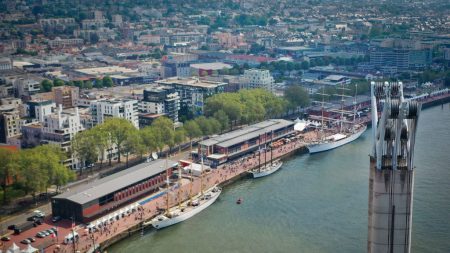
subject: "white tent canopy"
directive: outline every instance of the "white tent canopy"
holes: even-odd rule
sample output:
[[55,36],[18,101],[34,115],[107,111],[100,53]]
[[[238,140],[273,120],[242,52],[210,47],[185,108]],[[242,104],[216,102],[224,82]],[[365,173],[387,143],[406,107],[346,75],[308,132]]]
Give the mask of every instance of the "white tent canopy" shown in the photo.
[[30,245],[32,244],[28,244],[28,247],[24,250],[20,251],[23,253],[33,253],[38,252],[38,249],[35,248]]
[[18,253],[20,252],[20,248],[13,242],[13,244],[9,248],[7,252],[10,253]]

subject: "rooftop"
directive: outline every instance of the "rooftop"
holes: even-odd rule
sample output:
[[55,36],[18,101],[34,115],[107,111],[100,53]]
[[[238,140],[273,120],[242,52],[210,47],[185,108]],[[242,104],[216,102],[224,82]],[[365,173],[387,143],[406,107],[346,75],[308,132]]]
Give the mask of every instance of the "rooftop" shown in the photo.
[[76,71],[84,74],[93,75],[100,75],[113,74],[117,74],[132,73],[139,72],[136,70],[118,66],[108,66],[106,67],[99,67],[91,68],[77,69]]
[[[90,183],[75,191],[68,191],[52,198],[57,199],[66,199],[79,204],[84,204],[97,199],[110,193],[114,192],[152,176],[162,172],[166,170],[166,160],[161,159],[140,164],[125,170]],[[173,167],[177,165],[177,161],[169,160],[167,162],[168,167]]]
[[215,145],[222,147],[229,147],[245,141],[256,137],[260,135],[286,127],[295,124],[291,121],[280,119],[272,119],[261,122],[245,127],[241,129],[224,134],[216,136],[199,143],[202,145],[208,146]]
[[157,81],[158,84],[167,85],[181,85],[194,87],[203,88],[217,88],[217,87],[226,85],[226,83],[220,82],[216,82],[204,80],[201,80],[197,78],[185,78],[173,77],[175,78],[170,78]]
[[191,64],[190,66],[191,68],[209,70],[218,70],[227,69],[231,69],[232,67],[231,65],[220,62],[216,62],[212,63],[207,63]]

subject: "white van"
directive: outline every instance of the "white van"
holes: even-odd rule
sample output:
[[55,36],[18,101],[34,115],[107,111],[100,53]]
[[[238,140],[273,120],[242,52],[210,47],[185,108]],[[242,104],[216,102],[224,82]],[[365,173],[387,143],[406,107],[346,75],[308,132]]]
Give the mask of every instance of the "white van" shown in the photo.
[[73,243],[73,240],[77,241],[79,238],[79,236],[77,232],[71,232],[70,234],[65,237],[63,242],[64,244],[68,244]]

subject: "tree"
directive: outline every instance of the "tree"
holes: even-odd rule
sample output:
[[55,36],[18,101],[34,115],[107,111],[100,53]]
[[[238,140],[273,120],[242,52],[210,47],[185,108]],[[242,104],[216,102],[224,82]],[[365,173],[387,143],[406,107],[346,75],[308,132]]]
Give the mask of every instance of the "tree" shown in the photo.
[[82,173],[84,167],[91,164],[96,162],[98,158],[98,151],[95,147],[95,141],[94,132],[90,130],[85,131],[77,133],[74,137],[71,142],[72,153],[81,161],[80,176]]
[[92,44],[96,44],[99,40],[99,36],[95,33],[91,33],[89,39],[90,37],[90,43]]
[[174,143],[179,146],[179,152],[181,152],[181,145],[186,139],[186,133],[185,129],[181,128],[179,128],[175,130],[174,137]]
[[104,76],[102,81],[104,82],[102,83],[104,87],[111,87],[113,86],[113,82],[111,78],[112,77],[106,76]]
[[36,149],[26,149],[20,153],[20,165],[21,175],[18,179],[23,188],[27,194],[30,192],[35,200],[36,193],[45,190],[49,177],[46,170],[45,172],[41,165],[42,158],[38,152],[36,152]]
[[102,79],[97,78],[94,83],[94,87],[97,88],[103,88],[103,83]]
[[157,150],[158,146],[160,146],[157,142],[161,139],[157,138],[157,132],[155,128],[151,126],[147,126],[139,131],[144,146],[150,154],[156,150]]
[[[104,159],[105,150],[110,149],[112,145],[109,140],[109,134],[105,131],[102,129],[102,125],[99,125],[94,127],[89,130],[86,130],[91,132],[91,136],[93,140],[94,145],[99,155],[100,161],[100,167],[102,167]],[[110,163],[111,165],[111,161],[110,159]]]
[[93,85],[91,81],[85,81],[83,87],[83,88],[88,89],[92,89],[93,87]]
[[309,106],[310,102],[309,96],[307,91],[301,87],[297,85],[292,85],[285,89],[284,93],[284,97],[287,101],[290,109],[294,109],[300,107],[304,107]]
[[223,110],[219,110],[214,113],[213,117],[218,120],[221,125],[221,132],[226,131],[229,127],[230,121],[228,116]]
[[157,134],[156,136],[158,140],[157,142],[159,151],[161,152],[165,145],[169,145],[169,154],[174,144],[174,126],[172,120],[166,117],[158,117],[152,124],[153,128],[154,127]]
[[197,123],[201,130],[204,136],[205,135],[209,135],[213,134],[212,127],[209,120],[204,116],[200,116],[195,119],[196,124]]
[[54,185],[58,188],[62,185],[65,184],[70,180],[74,178],[74,174],[64,166],[63,162],[66,158],[64,153],[59,146],[53,145],[42,145],[35,148],[21,151],[20,154],[19,164],[21,172],[18,181],[23,187],[26,193],[31,193],[34,199],[35,199],[37,193],[47,190],[49,186]]
[[47,180],[45,183],[45,191],[52,185],[56,185],[58,188],[74,178],[74,172],[70,171],[64,166],[63,161],[66,160],[66,153],[62,151],[60,147],[56,145],[42,145],[35,148],[34,149],[40,159],[36,161],[40,166],[39,170],[47,174]]
[[44,79],[41,83],[41,87],[43,91],[48,92],[52,90],[53,84],[50,80],[46,79]]
[[59,79],[56,79],[53,81],[54,87],[64,86],[65,82],[63,80]]
[[209,123],[211,131],[211,134],[215,134],[221,132],[222,126],[220,122],[216,119],[212,117],[210,118],[208,118]]
[[183,127],[186,130],[186,134],[190,141],[190,149],[192,152],[192,143],[193,139],[202,136],[202,132],[200,127],[195,120],[190,120],[185,123]]
[[3,192],[3,198],[2,203],[5,204],[8,202],[7,193],[7,187],[9,182],[16,177],[19,173],[19,168],[17,163],[18,161],[18,152],[4,148],[0,148],[0,182]]
[[145,147],[142,140],[140,135],[139,134],[137,129],[133,129],[135,130],[130,131],[125,140],[123,144],[123,147],[121,151],[124,156],[125,154],[126,160],[126,167],[128,167],[129,155],[133,153],[138,154],[142,157],[142,155],[145,151]]
[[110,139],[113,144],[117,147],[118,163],[122,162],[121,161],[122,146],[124,142],[132,132],[135,128],[128,120],[121,118],[109,118],[111,119],[107,119],[103,124],[103,127],[109,134]]
[[74,86],[79,87],[77,88],[82,89],[84,84],[83,81],[77,80],[73,82],[74,84]]

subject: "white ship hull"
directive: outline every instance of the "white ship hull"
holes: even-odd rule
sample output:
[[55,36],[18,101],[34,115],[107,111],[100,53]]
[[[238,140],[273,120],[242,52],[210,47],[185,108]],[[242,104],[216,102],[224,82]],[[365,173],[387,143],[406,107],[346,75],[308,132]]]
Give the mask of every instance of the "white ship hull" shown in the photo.
[[270,167],[269,168],[265,167],[265,168],[258,171],[257,169],[251,171],[250,173],[252,173],[253,177],[254,178],[258,178],[262,177],[267,176],[275,172],[279,169],[280,169],[283,163],[280,161],[279,161],[271,165],[269,164],[265,165]]
[[199,200],[199,206],[190,206],[186,207],[184,211],[182,211],[177,208],[170,212],[178,212],[177,216],[169,217],[162,215],[158,216],[151,221],[152,226],[157,229],[161,229],[178,223],[186,220],[190,218],[199,213],[214,203],[219,196],[221,192],[220,188],[216,187],[217,191],[215,193],[211,190],[206,192],[204,196],[210,193],[210,198],[203,200]]
[[358,130],[358,132],[356,132],[340,140],[336,141],[332,141],[317,143],[312,144],[308,145],[307,146],[308,149],[310,154],[322,152],[330,150],[342,146],[351,142],[357,139],[364,133],[368,126],[364,125],[363,127]]

